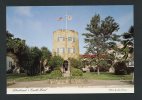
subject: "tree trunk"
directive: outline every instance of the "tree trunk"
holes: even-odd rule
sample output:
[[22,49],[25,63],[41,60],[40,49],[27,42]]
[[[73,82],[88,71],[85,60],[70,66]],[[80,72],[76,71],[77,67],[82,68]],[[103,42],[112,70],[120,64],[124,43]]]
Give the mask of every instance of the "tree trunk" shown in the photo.
[[112,64],[110,68],[112,68],[113,74],[115,71],[115,70],[114,66],[115,62],[112,62]]
[[100,75],[100,71],[98,66],[97,70],[97,74]]

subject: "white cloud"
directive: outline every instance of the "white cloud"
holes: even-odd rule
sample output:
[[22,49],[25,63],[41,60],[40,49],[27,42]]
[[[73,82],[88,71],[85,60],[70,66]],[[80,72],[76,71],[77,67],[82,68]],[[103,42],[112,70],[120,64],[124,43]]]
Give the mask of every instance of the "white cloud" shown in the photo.
[[28,7],[24,6],[19,6],[21,7],[15,7],[15,13],[22,16],[26,16],[30,17],[33,16],[32,11],[31,13],[31,8],[33,7],[26,6]]

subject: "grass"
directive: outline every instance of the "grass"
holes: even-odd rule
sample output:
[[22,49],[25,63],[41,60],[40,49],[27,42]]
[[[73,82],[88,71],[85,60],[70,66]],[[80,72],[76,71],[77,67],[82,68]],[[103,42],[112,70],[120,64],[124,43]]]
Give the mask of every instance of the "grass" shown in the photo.
[[[132,79],[132,75],[115,75],[112,73],[108,73],[104,72],[99,74],[101,75],[97,75],[97,74],[96,72],[93,72],[89,73],[83,73],[83,76],[77,77],[71,77],[71,79],[88,79],[101,80],[130,80]],[[10,74],[8,75],[7,76],[7,81],[10,82],[14,81],[18,82],[23,81],[37,81],[51,79],[70,79],[70,78],[61,77],[59,78],[51,77],[50,74],[39,75],[35,76],[28,76],[25,74]]]
[[104,72],[100,73],[100,75],[96,75],[98,74],[96,72],[93,72],[89,73],[85,73],[84,72],[83,77],[89,79],[102,80],[131,80],[132,79],[132,75],[116,75],[112,73],[108,73]]
[[53,78],[49,75],[51,74],[46,74],[34,76],[28,76],[25,74],[10,74],[8,75],[7,76],[7,80],[10,81],[14,80],[17,81],[37,81],[50,79]]

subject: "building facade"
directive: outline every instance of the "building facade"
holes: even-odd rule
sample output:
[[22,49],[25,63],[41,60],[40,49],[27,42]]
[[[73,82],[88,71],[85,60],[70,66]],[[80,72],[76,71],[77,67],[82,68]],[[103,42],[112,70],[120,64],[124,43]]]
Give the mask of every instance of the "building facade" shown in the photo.
[[65,30],[58,30],[53,32],[53,47],[52,54],[55,55],[60,55],[64,60],[68,60],[68,58],[78,58],[79,56],[79,43],[78,32],[77,32],[73,30],[67,30],[63,29]]
[[7,53],[6,60],[6,67],[7,65],[6,69],[7,71],[11,69],[13,65],[14,66],[16,67],[17,65],[17,61],[18,61],[16,56],[15,55],[11,53]]

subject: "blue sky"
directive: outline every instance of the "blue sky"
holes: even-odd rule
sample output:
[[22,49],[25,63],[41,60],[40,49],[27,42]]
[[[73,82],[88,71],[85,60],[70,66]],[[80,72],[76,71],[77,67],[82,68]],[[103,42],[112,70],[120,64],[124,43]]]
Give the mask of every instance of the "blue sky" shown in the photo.
[[107,5],[101,6],[95,5],[97,6],[16,6],[18,7],[14,6],[7,7],[7,14],[6,18],[7,26],[6,26],[8,31],[12,33],[16,37],[18,37],[22,39],[25,39],[27,44],[30,46],[36,46],[40,47],[45,46],[51,51],[52,51],[52,42],[53,44],[52,37],[53,39],[52,34],[55,30],[61,29],[65,29],[65,20],[61,21],[57,21],[56,19],[60,17],[65,17],[66,12],[66,10],[68,15],[72,16],[72,20],[68,22],[68,29],[74,30],[78,32],[79,34],[79,42],[80,52],[82,55],[86,51],[84,47],[85,45],[84,40],[84,36],[83,38],[82,33],[88,32],[85,29],[87,24],[89,24],[91,18],[96,14],[100,14],[101,18],[102,19],[103,19],[108,16],[112,16],[115,20],[118,24],[119,22],[120,27],[119,31],[114,33],[121,34],[124,32],[127,32],[130,26],[134,24],[133,20],[134,16],[133,7],[132,5]]

